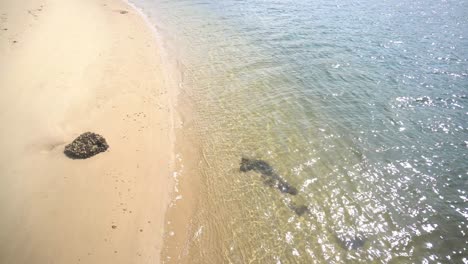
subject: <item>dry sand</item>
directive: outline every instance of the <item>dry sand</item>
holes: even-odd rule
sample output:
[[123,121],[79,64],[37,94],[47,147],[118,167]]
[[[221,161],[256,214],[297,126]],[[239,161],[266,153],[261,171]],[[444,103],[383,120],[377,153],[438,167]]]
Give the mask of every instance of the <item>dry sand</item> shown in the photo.
[[[154,35],[139,14],[123,2],[115,0],[0,0],[0,263],[160,263],[165,212],[172,188],[173,150],[174,140],[173,111],[174,93],[170,84],[165,79]],[[108,151],[86,160],[71,160],[63,154],[63,147],[84,131],[92,131],[104,136],[111,147]]]

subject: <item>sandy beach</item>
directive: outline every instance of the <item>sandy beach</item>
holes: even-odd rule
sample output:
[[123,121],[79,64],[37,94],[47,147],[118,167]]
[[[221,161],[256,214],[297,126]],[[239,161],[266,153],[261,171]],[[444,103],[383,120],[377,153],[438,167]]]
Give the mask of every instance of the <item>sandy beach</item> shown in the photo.
[[[162,64],[153,32],[138,13],[124,2],[115,0],[0,0],[0,192],[0,263],[159,263],[162,245],[165,213],[170,197],[174,150],[173,91],[163,76]],[[63,154],[64,146],[86,130],[104,135],[110,147],[108,151],[85,160],[71,160]]]

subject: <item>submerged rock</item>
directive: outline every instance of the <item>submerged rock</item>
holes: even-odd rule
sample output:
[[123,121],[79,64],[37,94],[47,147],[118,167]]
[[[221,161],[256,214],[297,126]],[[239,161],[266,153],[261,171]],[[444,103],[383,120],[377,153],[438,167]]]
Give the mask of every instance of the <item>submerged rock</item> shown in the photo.
[[295,196],[298,192],[296,188],[292,186],[288,183],[280,176],[276,173],[272,167],[266,162],[262,160],[258,160],[245,158],[241,158],[240,171],[242,172],[255,171],[261,174],[265,179],[265,184],[271,187],[275,187],[279,189],[283,193],[287,193]]
[[344,249],[349,250],[356,250],[363,247],[365,245],[366,239],[362,237],[358,236],[355,237],[342,239],[341,239],[338,237],[336,237],[339,242],[340,246]]
[[305,205],[300,205],[292,204],[288,206],[297,214],[295,215],[301,216],[305,214],[305,213],[309,213],[310,212],[307,206]]
[[283,193],[287,193],[293,195],[297,195],[298,192],[296,188],[292,186],[288,183],[285,181],[281,179],[278,179],[278,181],[277,188]]
[[71,143],[65,146],[64,153],[67,157],[74,159],[85,159],[93,156],[99,153],[107,150],[109,146],[104,138],[100,135],[90,132],[85,132],[78,137]]
[[266,162],[262,160],[257,160],[245,158],[241,158],[240,171],[245,172],[253,170],[260,173],[264,175],[270,176],[273,175],[273,168]]

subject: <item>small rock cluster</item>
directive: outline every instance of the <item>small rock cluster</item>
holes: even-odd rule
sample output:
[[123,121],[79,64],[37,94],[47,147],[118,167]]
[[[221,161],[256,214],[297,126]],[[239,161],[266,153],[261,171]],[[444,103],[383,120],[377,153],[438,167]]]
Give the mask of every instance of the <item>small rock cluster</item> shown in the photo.
[[65,146],[64,153],[67,157],[74,159],[85,159],[93,156],[99,153],[107,150],[109,146],[104,138],[100,135],[95,133],[89,132],[85,132],[78,137],[71,143]]

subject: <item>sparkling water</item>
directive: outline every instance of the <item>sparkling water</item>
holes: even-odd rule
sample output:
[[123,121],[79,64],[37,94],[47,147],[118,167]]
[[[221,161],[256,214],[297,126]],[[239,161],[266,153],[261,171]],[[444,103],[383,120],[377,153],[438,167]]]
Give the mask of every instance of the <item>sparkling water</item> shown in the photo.
[[[201,136],[200,148],[204,158],[201,164],[199,205],[193,218],[186,253],[191,263],[468,263],[468,4],[465,0],[389,1],[357,0],[353,1],[255,0],[133,0],[155,27],[165,52],[180,73],[180,93],[193,103],[196,133]],[[239,168],[241,157],[265,160],[282,179],[299,190],[297,196],[284,193],[264,183],[268,178],[255,171],[241,172]],[[293,209],[308,208],[299,214]]]

